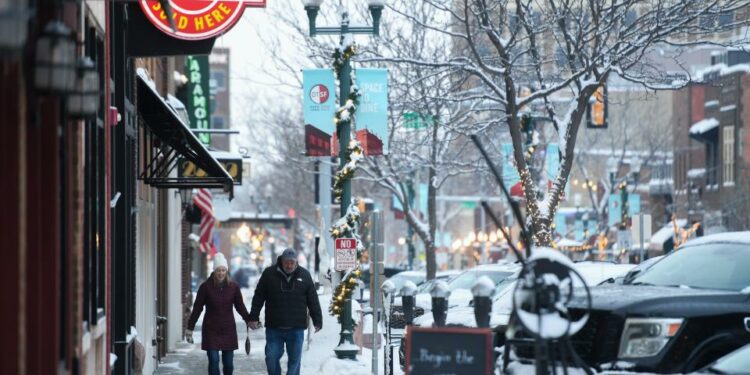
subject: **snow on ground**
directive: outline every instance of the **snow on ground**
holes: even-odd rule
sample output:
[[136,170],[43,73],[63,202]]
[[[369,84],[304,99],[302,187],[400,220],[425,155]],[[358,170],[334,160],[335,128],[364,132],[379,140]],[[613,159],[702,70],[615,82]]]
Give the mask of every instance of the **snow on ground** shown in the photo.
[[[309,349],[306,344],[302,357],[301,374],[313,374],[317,373],[328,374],[367,375],[372,374],[372,351],[366,348],[362,348],[362,353],[357,355],[357,361],[337,359],[333,349],[338,346],[339,340],[340,325],[336,318],[327,313],[331,298],[331,294],[324,294],[319,296],[323,317],[323,327],[321,331],[313,334]],[[384,374],[383,351],[381,348],[378,352],[378,374]],[[394,350],[394,373],[398,375],[402,374],[398,365],[398,346]],[[356,311],[356,302],[352,308]],[[371,331],[371,327],[367,327],[366,331]]]

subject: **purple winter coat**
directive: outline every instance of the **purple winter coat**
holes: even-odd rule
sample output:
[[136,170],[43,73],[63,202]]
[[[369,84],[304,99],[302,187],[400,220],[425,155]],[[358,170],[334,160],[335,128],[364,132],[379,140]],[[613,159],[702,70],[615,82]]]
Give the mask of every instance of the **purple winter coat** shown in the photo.
[[202,350],[238,350],[237,330],[232,309],[234,307],[246,323],[250,319],[238,284],[232,280],[220,286],[215,285],[212,276],[199,287],[190,318],[188,322],[188,329],[193,331],[199,317],[205,305],[206,311],[203,321],[202,332]]

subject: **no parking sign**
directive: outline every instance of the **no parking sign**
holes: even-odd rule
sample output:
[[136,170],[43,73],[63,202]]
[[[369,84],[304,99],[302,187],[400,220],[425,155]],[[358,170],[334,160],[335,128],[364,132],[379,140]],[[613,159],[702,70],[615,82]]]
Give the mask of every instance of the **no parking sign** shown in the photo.
[[337,238],[334,245],[335,251],[335,271],[345,271],[353,269],[356,265],[357,255],[357,240],[353,238]]

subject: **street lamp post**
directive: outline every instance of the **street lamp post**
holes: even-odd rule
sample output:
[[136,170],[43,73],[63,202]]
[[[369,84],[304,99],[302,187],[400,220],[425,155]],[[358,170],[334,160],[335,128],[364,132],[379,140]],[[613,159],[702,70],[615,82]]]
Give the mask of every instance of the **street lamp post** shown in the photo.
[[[340,27],[317,27],[316,19],[323,0],[306,0],[304,5],[309,21],[309,34],[312,38],[317,35],[341,35],[342,43],[347,34],[365,34],[379,36],[380,19],[384,8],[384,0],[368,0],[368,6],[373,19],[373,26],[355,27],[350,27],[348,13],[343,13]],[[334,350],[339,359],[356,359],[358,348],[354,345],[352,333],[354,328],[351,313],[351,296],[345,300],[341,316],[341,329],[339,346]],[[344,103],[350,95],[351,79],[351,68],[349,56],[342,54],[343,63],[340,75],[340,102]],[[351,125],[348,121],[341,124],[338,130],[340,168],[343,168],[346,162],[346,151],[351,139]],[[349,179],[343,182],[340,210],[342,217],[346,215],[351,199],[351,183]]]

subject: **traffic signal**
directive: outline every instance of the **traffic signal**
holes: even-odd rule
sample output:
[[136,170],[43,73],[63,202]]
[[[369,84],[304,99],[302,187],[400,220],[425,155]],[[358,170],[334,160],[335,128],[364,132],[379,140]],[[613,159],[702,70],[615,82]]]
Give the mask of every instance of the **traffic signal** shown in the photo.
[[600,85],[591,97],[587,111],[587,128],[602,129],[606,129],[607,127],[608,106],[607,99],[607,90],[605,85]]

